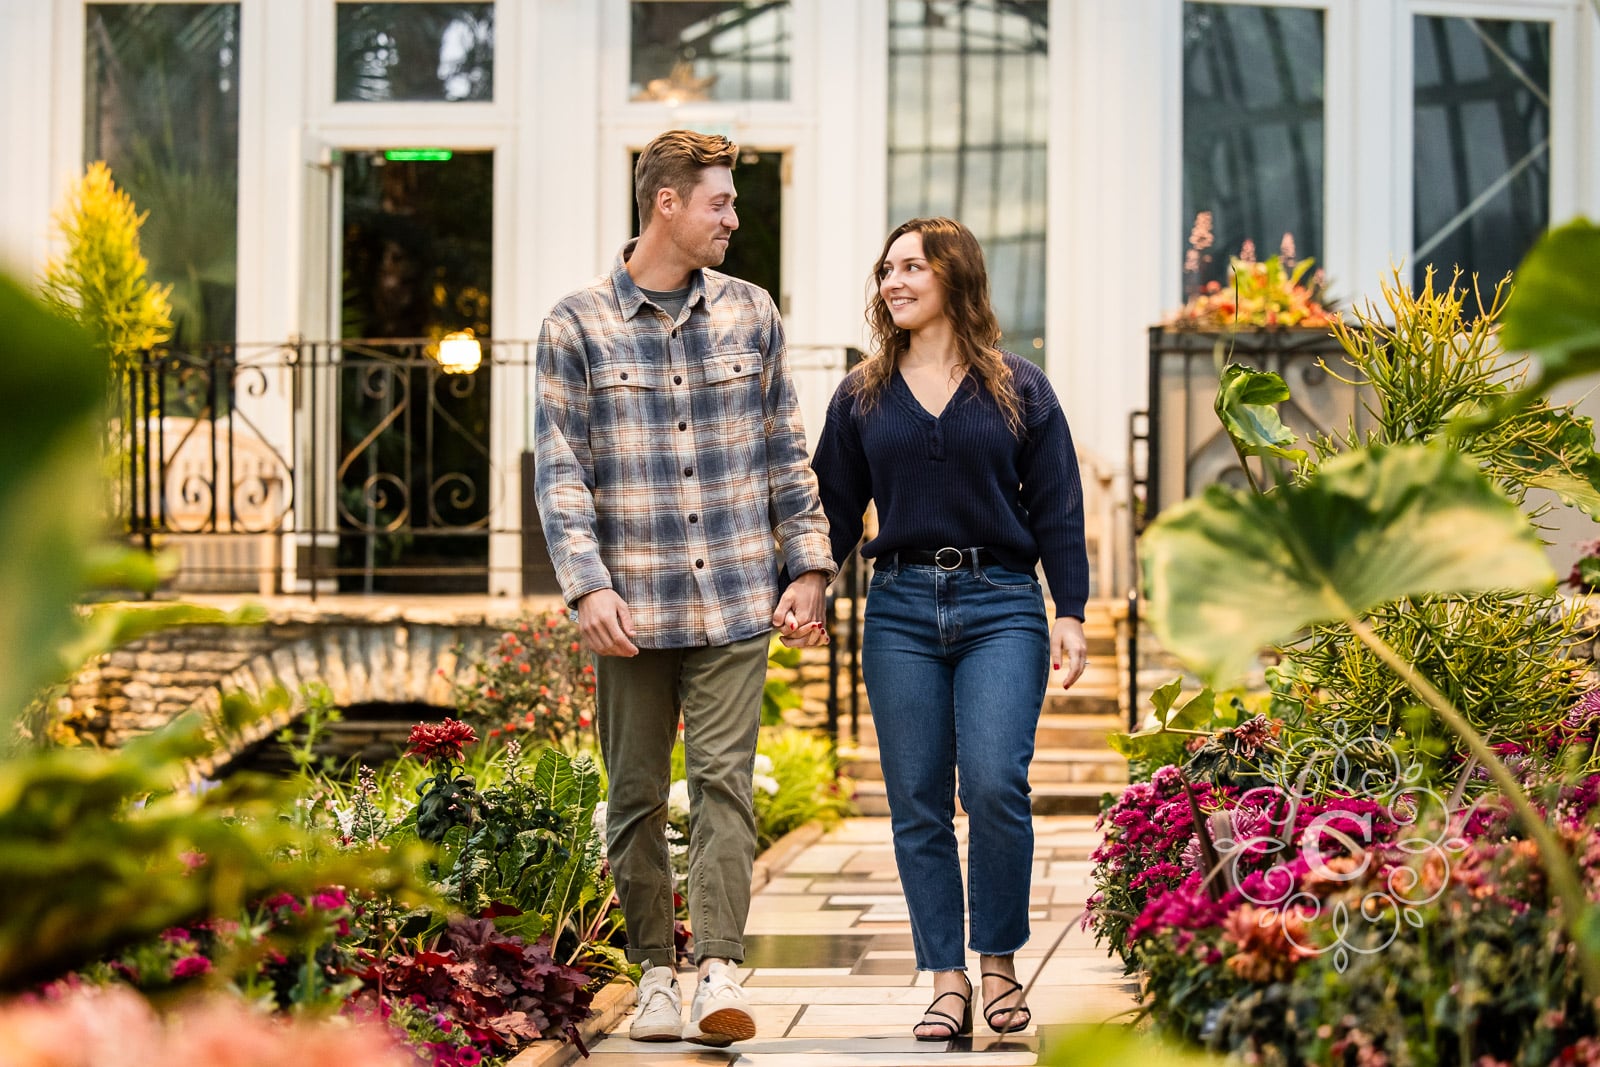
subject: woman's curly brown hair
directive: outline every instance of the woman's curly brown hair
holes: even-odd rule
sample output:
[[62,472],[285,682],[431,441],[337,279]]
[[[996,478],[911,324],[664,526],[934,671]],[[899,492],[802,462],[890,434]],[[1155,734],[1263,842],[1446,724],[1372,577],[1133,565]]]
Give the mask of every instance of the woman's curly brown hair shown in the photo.
[[878,285],[890,249],[901,236],[914,232],[921,235],[924,257],[945,291],[945,314],[952,326],[960,366],[977,378],[997,401],[1013,434],[1019,434],[1023,423],[1021,404],[998,345],[1001,333],[990,299],[987,272],[981,246],[970,230],[958,221],[946,217],[912,218],[892,230],[873,266],[866,315],[872,334],[872,352],[851,375],[851,388],[863,411],[869,411],[883,395],[902,355],[909,350],[910,333],[896,326]]

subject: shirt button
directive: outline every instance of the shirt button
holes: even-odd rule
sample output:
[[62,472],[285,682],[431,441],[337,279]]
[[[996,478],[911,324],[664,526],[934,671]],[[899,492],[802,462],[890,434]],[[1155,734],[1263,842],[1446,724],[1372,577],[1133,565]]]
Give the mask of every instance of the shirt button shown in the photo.
[[704,559],[698,559],[694,562],[697,569],[704,567]]
[[685,467],[683,472],[685,477],[691,477],[693,472],[693,467]]
[[673,379],[674,384],[681,384],[682,380],[681,376],[675,375]]
[[677,428],[681,431],[686,430],[687,426],[686,421],[679,421]]
[[673,329],[670,335],[674,338],[676,338],[680,335],[678,329]]
[[688,517],[688,521],[693,524],[698,522],[698,515],[695,513],[691,513]]
[[732,370],[737,373],[741,371],[741,365],[736,363],[732,366]]
[[630,377],[627,372],[623,372],[619,375],[621,380],[626,380]]

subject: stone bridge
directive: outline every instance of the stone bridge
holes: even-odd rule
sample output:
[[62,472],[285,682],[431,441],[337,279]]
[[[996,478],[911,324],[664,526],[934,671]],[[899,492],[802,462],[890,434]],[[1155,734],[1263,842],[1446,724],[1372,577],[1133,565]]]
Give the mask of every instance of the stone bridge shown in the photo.
[[[313,682],[326,685],[339,709],[367,708],[368,724],[344,723],[346,754],[378,739],[395,740],[395,730],[423,716],[441,717],[453,707],[453,686],[502,634],[524,620],[543,619],[562,607],[558,598],[529,598],[521,601],[475,597],[386,598],[326,597],[315,600],[279,597],[260,601],[269,613],[266,623],[244,626],[201,626],[170,629],[117,649],[84,669],[70,683],[60,705],[82,736],[109,746],[163,726],[187,711],[215,712],[224,693],[240,692],[257,695],[278,684],[293,694]],[[817,725],[826,715],[827,668],[823,649],[821,657],[810,660],[786,680],[802,685],[806,705],[794,719]],[[254,724],[217,763],[223,763],[298,718],[306,706],[296,699],[285,713]],[[193,597],[187,599],[233,609],[238,598]]]
[[[224,692],[259,694],[277,684],[294,693],[313,682],[327,686],[339,708],[367,705],[430,706],[449,710],[456,678],[506,630],[531,617],[541,618],[559,604],[520,605],[513,601],[496,610],[486,598],[472,598],[472,603],[398,604],[378,599],[331,598],[319,604],[267,601],[268,620],[259,625],[186,627],[167,630],[116,650],[81,671],[68,687],[63,706],[89,737],[111,746],[164,725],[188,710],[215,711]],[[263,722],[236,746],[241,748],[283,726],[283,722]],[[289,720],[304,710],[297,700]]]

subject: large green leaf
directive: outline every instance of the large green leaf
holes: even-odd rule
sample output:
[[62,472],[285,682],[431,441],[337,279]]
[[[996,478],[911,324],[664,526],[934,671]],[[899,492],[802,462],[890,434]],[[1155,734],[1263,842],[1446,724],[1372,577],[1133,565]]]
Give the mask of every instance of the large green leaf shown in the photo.
[[1275,405],[1291,398],[1289,388],[1279,374],[1255,370],[1239,364],[1229,364],[1223,371],[1215,403],[1216,413],[1241,455],[1269,456],[1297,461],[1307,458],[1305,451],[1291,447],[1298,437],[1282,423]]
[[1560,381],[1600,371],[1600,286],[1600,227],[1582,217],[1548,232],[1536,243],[1515,271],[1515,288],[1503,314],[1502,342],[1509,351],[1530,351],[1538,355],[1542,371],[1529,390],[1543,390]]
[[575,777],[572,760],[561,750],[551,747],[541,751],[531,778],[532,784],[544,797],[549,808],[559,812],[578,803],[579,787]]
[[1149,598],[1148,619],[1160,642],[1193,669],[1212,680],[1237,679],[1266,645],[1285,640],[1312,623],[1349,618],[1404,596],[1509,589],[1550,589],[1555,578],[1537,537],[1523,514],[1466,458],[1438,443],[1357,451],[1328,461],[1302,486],[1285,486],[1266,496],[1217,487],[1164,513],[1141,538],[1140,555]]
[[1154,706],[1157,725],[1131,733],[1114,732],[1108,736],[1108,743],[1113,750],[1131,760],[1148,759],[1171,741],[1182,737],[1168,732],[1174,730],[1196,731],[1212,721],[1215,713],[1215,693],[1207,686],[1181,706],[1174,708],[1184,680],[1181,676],[1152,692],[1151,702]]
[[106,386],[106,364],[82,331],[48,313],[8,279],[0,278],[0,413],[0,729],[9,732],[11,721],[38,688],[56,679],[60,668],[58,648],[75,634],[78,624],[71,605],[82,588],[85,549],[99,532],[102,496],[99,463],[100,421]]

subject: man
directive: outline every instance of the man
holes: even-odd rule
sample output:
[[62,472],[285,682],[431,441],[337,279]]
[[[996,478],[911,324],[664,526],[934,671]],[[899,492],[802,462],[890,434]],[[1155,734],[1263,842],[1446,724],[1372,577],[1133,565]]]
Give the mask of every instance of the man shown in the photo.
[[[755,844],[752,775],[769,636],[775,626],[790,644],[821,643],[824,590],[835,569],[787,364],[780,317],[765,290],[717,272],[737,223],[732,173],[738,149],[727,138],[675,129],[656,138],[639,158],[634,180],[642,234],[622,249],[610,274],[559,301],[544,323],[537,350],[536,487],[542,523],[565,599],[574,608],[583,642],[596,655],[598,726],[609,777],[606,841],[628,931],[628,959],[644,967],[632,1039],[689,1040],[718,1047],[754,1036],[754,1022],[734,968],[742,959]],[[687,893],[699,975],[686,1029],[674,970],[673,877],[666,836],[670,758],[681,711],[691,803]],[[793,582],[779,595],[774,537]]]

